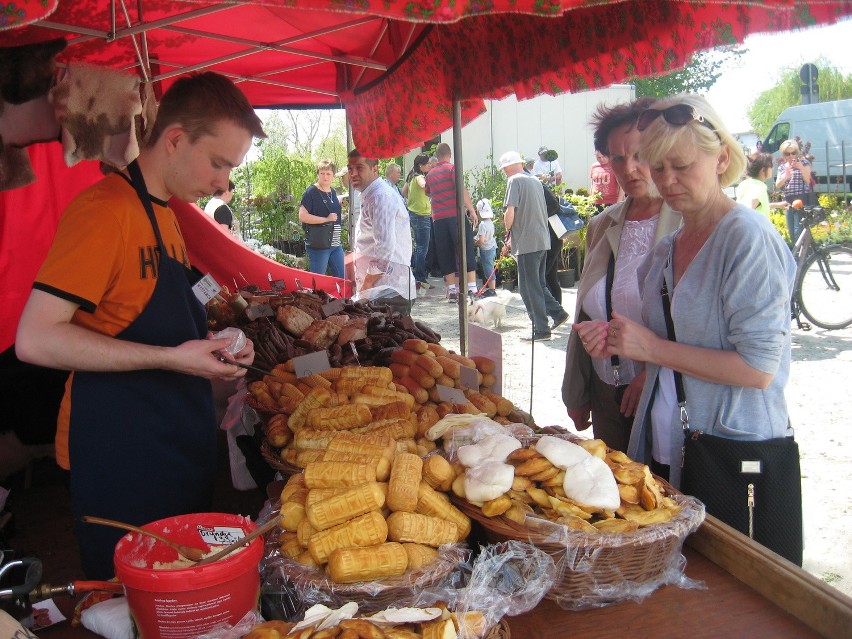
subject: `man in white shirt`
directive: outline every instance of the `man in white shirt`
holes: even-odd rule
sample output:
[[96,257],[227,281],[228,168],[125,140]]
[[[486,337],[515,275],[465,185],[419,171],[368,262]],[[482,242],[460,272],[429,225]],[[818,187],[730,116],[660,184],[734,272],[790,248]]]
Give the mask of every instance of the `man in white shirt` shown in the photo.
[[412,251],[409,216],[401,197],[388,182],[378,176],[378,160],[364,157],[356,149],[348,154],[348,174],[353,188],[361,193],[360,213],[355,231],[354,248],[355,277],[357,290],[356,298],[366,298],[375,303],[388,305],[405,316],[409,315],[412,301],[416,298],[416,286],[410,265]]
[[224,226],[229,230],[233,227],[233,214],[229,204],[233,196],[235,186],[233,182],[229,180],[227,191],[216,194],[209,200],[205,207],[205,213],[214,218],[220,225]]
[[556,155],[555,151],[549,150],[548,147],[543,145],[538,150],[539,159],[535,161],[532,172],[532,174],[545,184],[561,184],[562,180],[562,169],[557,159],[547,160],[546,158],[548,154]]

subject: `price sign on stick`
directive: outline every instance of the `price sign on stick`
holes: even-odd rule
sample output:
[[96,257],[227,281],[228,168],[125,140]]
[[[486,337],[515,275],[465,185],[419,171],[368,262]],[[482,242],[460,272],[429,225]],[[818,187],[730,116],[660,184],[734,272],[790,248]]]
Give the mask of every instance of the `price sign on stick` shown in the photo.
[[193,293],[200,302],[205,305],[221,291],[221,287],[212,276],[212,275],[208,273],[199,280],[192,288]]
[[439,399],[443,402],[449,402],[455,404],[464,404],[468,401],[463,392],[459,389],[438,384],[434,387],[438,390]]
[[471,389],[475,391],[479,391],[479,383],[478,372],[476,368],[473,368],[464,366],[460,366],[460,376],[459,383],[464,388]]
[[307,377],[311,375],[324,372],[331,368],[327,351],[324,350],[297,357],[292,360],[294,365],[297,378]]

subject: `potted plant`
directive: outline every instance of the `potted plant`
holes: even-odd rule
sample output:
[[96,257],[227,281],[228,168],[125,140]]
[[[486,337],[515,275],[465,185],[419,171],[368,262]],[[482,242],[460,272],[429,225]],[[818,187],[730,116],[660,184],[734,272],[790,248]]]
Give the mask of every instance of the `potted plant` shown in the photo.
[[517,263],[514,257],[510,255],[500,257],[497,261],[497,268],[503,284],[503,288],[507,290],[513,291],[517,282]]

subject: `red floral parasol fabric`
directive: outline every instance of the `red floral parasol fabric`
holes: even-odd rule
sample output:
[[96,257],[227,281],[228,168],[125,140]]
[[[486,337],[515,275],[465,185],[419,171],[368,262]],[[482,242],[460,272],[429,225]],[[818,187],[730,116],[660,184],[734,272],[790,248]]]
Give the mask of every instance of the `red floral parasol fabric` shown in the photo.
[[346,107],[357,146],[368,155],[388,157],[418,146],[451,126],[452,100],[462,98],[464,122],[484,111],[483,98],[498,99],[515,92],[521,100],[542,93],[574,92],[677,69],[696,51],[741,42],[748,33],[786,30],[833,22],[852,14],[852,0],[797,2],[790,0],[677,1],[655,0],[265,0],[239,2],[141,0],[112,15],[109,0],[62,0],[50,18],[26,27],[1,32],[0,47],[65,37],[69,43],[58,62],[82,61],[144,74],[160,92],[183,73],[210,69],[234,78],[256,107]]

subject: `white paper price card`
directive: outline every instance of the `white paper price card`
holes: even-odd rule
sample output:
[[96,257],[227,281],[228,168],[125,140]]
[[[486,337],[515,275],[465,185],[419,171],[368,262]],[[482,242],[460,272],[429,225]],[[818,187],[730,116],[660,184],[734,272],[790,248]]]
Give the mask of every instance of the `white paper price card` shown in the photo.
[[460,376],[459,383],[464,388],[471,389],[477,391],[479,390],[479,383],[478,372],[476,368],[473,368],[464,366],[460,366]]
[[311,375],[321,373],[330,369],[330,365],[327,351],[319,351],[297,357],[292,359],[294,365],[296,377],[298,378],[307,377]]
[[219,526],[207,527],[200,525],[196,527],[204,542],[211,545],[228,545],[237,542],[245,537],[245,533],[242,528],[236,527]]
[[246,310],[246,316],[252,321],[262,317],[270,317],[276,315],[270,304],[251,304]]
[[437,389],[439,397],[442,402],[449,402],[455,404],[464,404],[468,401],[462,390],[438,384],[435,388]]
[[205,305],[221,291],[221,287],[215,280],[209,272],[201,278],[192,288],[193,292],[198,300]]

